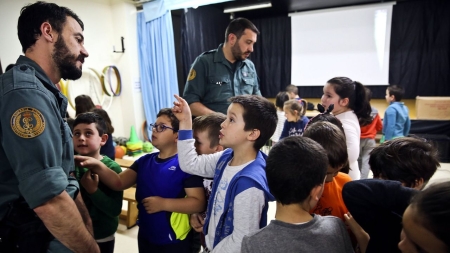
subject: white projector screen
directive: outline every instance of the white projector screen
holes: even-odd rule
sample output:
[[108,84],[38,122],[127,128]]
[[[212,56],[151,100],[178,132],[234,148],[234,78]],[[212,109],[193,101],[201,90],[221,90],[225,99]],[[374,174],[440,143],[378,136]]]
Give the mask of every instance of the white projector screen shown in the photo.
[[395,2],[375,4],[297,13],[290,14],[292,25],[292,59],[291,82],[298,86],[322,86],[330,79],[337,76],[346,76],[365,85],[388,85],[389,63],[390,37],[392,14],[392,8]]

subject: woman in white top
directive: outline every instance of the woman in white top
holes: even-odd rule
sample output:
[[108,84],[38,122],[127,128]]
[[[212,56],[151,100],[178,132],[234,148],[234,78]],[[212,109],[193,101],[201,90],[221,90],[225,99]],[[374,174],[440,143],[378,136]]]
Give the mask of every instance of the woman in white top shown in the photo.
[[349,175],[354,180],[360,179],[360,172],[357,160],[359,156],[360,146],[360,123],[371,119],[371,108],[363,85],[346,77],[336,77],[329,80],[323,89],[323,94],[321,100],[322,105],[327,109],[330,104],[334,104],[333,114],[342,122],[346,138],[350,169]]

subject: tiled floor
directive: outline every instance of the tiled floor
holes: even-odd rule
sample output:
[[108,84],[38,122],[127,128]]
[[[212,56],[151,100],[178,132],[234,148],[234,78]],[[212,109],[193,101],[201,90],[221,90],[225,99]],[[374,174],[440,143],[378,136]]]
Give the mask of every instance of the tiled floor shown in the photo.
[[[137,239],[138,227],[136,226],[130,229],[127,229],[122,220],[118,228],[116,235],[115,249],[115,253],[138,253]],[[450,163],[443,163],[429,182],[439,182],[443,180],[450,180]],[[269,204],[268,217],[268,221],[273,220],[275,217],[276,206],[275,202],[270,202]]]

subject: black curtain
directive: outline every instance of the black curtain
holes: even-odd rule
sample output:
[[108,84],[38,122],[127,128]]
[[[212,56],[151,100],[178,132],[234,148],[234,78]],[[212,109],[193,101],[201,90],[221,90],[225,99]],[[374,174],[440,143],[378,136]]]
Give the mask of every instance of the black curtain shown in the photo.
[[410,1],[398,2],[394,6],[392,23],[390,53],[389,83],[396,84],[402,85],[405,89],[405,98],[414,98],[418,95],[423,96],[450,96],[450,1],[446,0],[424,0],[422,1]]
[[[184,80],[186,80],[191,66],[197,56],[199,56],[203,52],[218,48],[219,44],[224,42],[225,38],[225,31],[230,21],[229,15],[223,13],[223,10],[213,6],[202,6],[196,9],[190,8],[186,11],[184,11],[181,17],[181,41],[182,59]],[[182,86],[184,90],[185,82]]]
[[253,19],[251,20],[256,26],[260,32],[253,52],[250,58],[254,62],[259,79],[260,89],[263,96],[273,98],[280,91],[284,91],[286,86],[290,84],[291,80],[291,59],[292,55],[291,50],[291,21],[290,17],[269,17],[271,18]]

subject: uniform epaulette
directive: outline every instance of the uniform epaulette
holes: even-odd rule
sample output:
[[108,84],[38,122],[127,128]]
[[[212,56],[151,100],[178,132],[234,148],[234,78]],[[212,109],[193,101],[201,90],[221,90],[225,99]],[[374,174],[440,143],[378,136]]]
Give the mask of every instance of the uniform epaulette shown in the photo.
[[206,51],[201,54],[202,55],[209,54],[217,52],[217,49],[213,49],[213,50]]
[[[3,93],[6,93],[12,90],[20,88],[32,88],[36,87],[35,80],[36,80],[35,73],[35,69],[27,64],[19,64],[12,68],[11,70],[4,74],[4,78],[3,87]],[[8,81],[5,81],[7,77]]]

